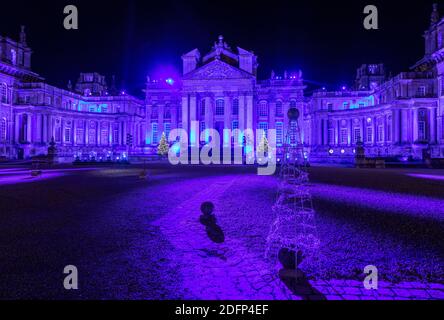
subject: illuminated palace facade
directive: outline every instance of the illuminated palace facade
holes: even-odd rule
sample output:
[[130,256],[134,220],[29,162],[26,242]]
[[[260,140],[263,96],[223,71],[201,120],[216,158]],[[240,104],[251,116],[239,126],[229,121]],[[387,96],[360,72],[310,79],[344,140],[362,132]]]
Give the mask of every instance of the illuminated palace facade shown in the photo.
[[[54,137],[61,158],[71,161],[75,156],[92,157],[121,156],[126,153],[133,156],[141,156],[155,153],[162,134],[168,135],[172,129],[181,128],[187,131],[192,142],[204,144],[196,140],[205,129],[217,129],[223,138],[223,129],[256,130],[276,129],[278,148],[282,146],[288,123],[287,114],[288,108],[297,108],[300,113],[301,138],[307,149],[311,161],[330,162],[352,161],[358,141],[364,144],[367,155],[408,159],[422,159],[426,153],[438,159],[444,156],[444,24],[434,6],[430,27],[425,33],[425,56],[409,70],[387,79],[383,64],[365,64],[358,69],[354,85],[333,91],[321,89],[307,96],[302,72],[287,72],[277,76],[273,71],[267,80],[257,80],[258,58],[253,52],[238,47],[233,49],[220,36],[208,54],[202,56],[197,48],[182,56],[183,72],[181,76],[166,75],[161,79],[147,79],[145,102],[107,86],[104,77],[96,73],[82,74],[75,86],[69,85],[66,90],[47,85],[42,78],[31,71],[31,54],[23,29],[19,41],[15,42],[8,38],[0,38],[0,157],[18,159],[46,153],[49,141]],[[191,127],[196,121],[199,126]]]
[[[408,72],[404,72],[392,78],[387,78],[383,64],[362,65],[357,71],[355,82],[352,88],[344,87],[332,92],[323,89],[316,91],[310,96],[304,96],[305,87],[301,71],[276,76],[273,71],[269,80],[261,81],[256,78],[258,63],[254,53],[240,48],[234,50],[227,45],[221,36],[209,53],[202,57],[197,49],[183,55],[183,74],[181,79],[148,80],[146,102],[147,144],[156,146],[162,132],[168,133],[173,128],[184,128],[192,139],[206,128],[215,128],[222,134],[222,129],[276,129],[278,150],[282,145],[288,122],[286,115],[289,108],[296,107],[300,113],[301,136],[312,161],[326,161],[333,162],[352,161],[358,142],[363,142],[367,156],[378,156],[401,159],[423,159],[426,153],[434,157],[444,157],[444,81],[444,21],[440,19],[435,5],[430,27],[425,34],[425,56]],[[192,121],[199,122],[198,128],[189,128]]]
[[46,155],[49,144],[54,137],[60,161],[72,161],[77,157],[85,159],[95,158],[97,160],[101,159],[126,157],[129,152],[138,152],[138,147],[144,140],[142,125],[145,110],[143,101],[112,88],[108,88],[104,77],[96,73],[82,73],[74,87],[70,82],[67,89],[61,89],[47,84],[42,77],[31,71],[31,50],[27,44],[23,26],[18,42],[6,37],[0,37],[0,159],[28,159],[35,156]]

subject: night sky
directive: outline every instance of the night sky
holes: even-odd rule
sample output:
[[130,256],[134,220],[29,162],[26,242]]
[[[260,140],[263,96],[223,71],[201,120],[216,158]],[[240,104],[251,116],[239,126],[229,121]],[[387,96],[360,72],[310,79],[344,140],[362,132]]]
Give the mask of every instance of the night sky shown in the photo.
[[[423,56],[423,33],[429,25],[433,1],[332,1],[259,1],[255,0],[193,1],[146,0],[108,1],[95,0],[64,1],[2,1],[0,15],[0,34],[18,39],[19,27],[22,23],[27,26],[28,43],[34,51],[33,69],[55,85],[65,87],[69,79],[76,81],[80,72],[96,71],[109,76],[115,73],[119,86],[141,97],[146,76],[168,72],[181,71],[181,55],[195,48],[205,55],[221,33],[226,42],[234,48],[238,46],[255,52],[259,59],[259,78],[268,78],[272,69],[279,74],[286,70],[302,69],[306,80],[335,88],[343,84],[351,84],[355,76],[355,70],[361,63],[385,63],[388,70],[394,74],[405,71]],[[79,8],[79,31],[68,31],[63,28],[63,8],[70,3]],[[366,31],[363,27],[363,8],[370,3],[379,8],[379,30]],[[444,3],[439,10],[444,14]]]

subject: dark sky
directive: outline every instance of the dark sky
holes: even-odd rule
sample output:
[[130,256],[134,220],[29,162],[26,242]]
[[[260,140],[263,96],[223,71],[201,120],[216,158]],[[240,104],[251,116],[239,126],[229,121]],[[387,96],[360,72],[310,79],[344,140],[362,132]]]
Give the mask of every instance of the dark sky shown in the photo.
[[[268,77],[273,68],[278,74],[286,70],[303,69],[305,79],[335,87],[352,82],[355,76],[355,69],[362,63],[385,63],[389,71],[395,73],[406,70],[423,56],[423,32],[428,28],[433,1],[422,0],[410,1],[337,0],[329,1],[271,0],[267,1],[249,0],[199,1],[137,0],[117,1],[87,0],[27,1],[17,0],[13,1],[2,1],[0,15],[0,34],[18,38],[19,26],[24,23],[27,27],[28,43],[34,49],[33,68],[52,84],[64,87],[69,79],[76,81],[80,71],[97,71],[108,76],[115,74],[121,86],[139,96],[147,74],[155,74],[164,70],[181,70],[181,55],[197,47],[203,54],[207,53],[219,34],[223,34],[229,45],[254,51],[259,57],[259,78]],[[375,4],[379,10],[379,31],[368,31],[363,28],[363,9],[368,4]],[[68,31],[63,28],[63,8],[69,4],[77,5],[79,12],[79,31]],[[440,11],[444,13],[444,3]]]

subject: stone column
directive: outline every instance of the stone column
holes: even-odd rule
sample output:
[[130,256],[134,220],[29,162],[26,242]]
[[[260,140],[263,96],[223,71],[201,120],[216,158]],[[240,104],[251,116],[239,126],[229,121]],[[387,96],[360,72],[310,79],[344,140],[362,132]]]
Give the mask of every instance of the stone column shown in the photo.
[[72,121],[73,135],[72,143],[75,147],[77,144],[77,119],[73,119]]
[[189,120],[188,122],[189,114],[188,95],[186,95],[182,97],[182,129],[186,132],[188,133],[189,131]]
[[97,127],[96,132],[96,145],[99,146],[101,145],[101,122],[98,121],[97,124],[96,129]]
[[43,119],[43,127],[42,138],[42,142],[46,144],[47,143],[49,142],[48,135],[48,116],[44,114],[42,115]]
[[108,142],[109,146],[113,146],[113,133],[114,127],[113,129],[113,124],[110,120],[108,123],[108,129],[109,127],[108,134]]
[[400,141],[400,110],[398,109],[396,109],[392,111],[392,143],[394,144],[398,144]]
[[239,129],[242,133],[243,135],[243,131],[245,130],[245,97],[244,95],[240,95],[239,98]]
[[[329,145],[328,134],[328,128],[329,130],[328,123],[329,123],[328,118],[324,118],[326,119],[323,119],[323,128],[324,126],[323,135],[323,143],[326,147],[327,146]],[[333,142],[334,144],[334,141]]]
[[269,109],[269,129],[275,129],[276,127],[276,104],[275,100],[274,100],[269,103],[270,108]]
[[231,109],[231,98],[226,95],[225,94],[224,101],[224,129],[231,129],[232,126],[231,121],[232,110]]
[[20,130],[21,116],[20,114],[16,114],[15,117],[15,141],[16,143],[20,143]]
[[245,129],[249,129],[254,131],[255,128],[253,124],[253,95],[248,95],[246,98],[246,106],[247,112],[246,116],[247,122],[247,128]]
[[413,121],[412,125],[413,135],[413,143],[417,141],[419,136],[418,133],[418,110],[416,107],[413,111],[412,109],[413,115]]
[[[211,101],[210,97],[205,97],[205,128],[208,129],[214,129],[212,114],[212,108]],[[205,138],[206,140],[206,137]]]
[[429,111],[429,132],[430,130],[429,139],[430,144],[436,144],[437,141],[436,136],[436,108],[431,108]]
[[190,144],[195,145],[199,145],[199,126],[198,124],[197,128],[192,126],[192,123],[197,120],[197,99],[196,94],[191,94],[190,97],[189,116],[190,114],[189,133]]
[[31,143],[33,142],[32,135],[32,128],[33,130],[32,123],[32,115],[30,114],[28,114],[27,119],[27,133],[26,131],[27,136],[26,138],[27,142]]

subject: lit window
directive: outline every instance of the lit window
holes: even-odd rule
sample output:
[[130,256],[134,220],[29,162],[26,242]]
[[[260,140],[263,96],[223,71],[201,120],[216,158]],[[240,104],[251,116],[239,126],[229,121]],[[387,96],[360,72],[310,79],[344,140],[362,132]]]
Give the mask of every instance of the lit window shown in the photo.
[[345,110],[349,109],[350,105],[350,103],[348,102],[344,102],[343,105],[343,109]]
[[216,116],[223,116],[225,113],[225,101],[222,99],[218,99],[216,102]]
[[4,103],[8,103],[7,86],[4,82],[3,84],[0,84],[0,102]]
[[277,145],[281,145],[283,144],[284,136],[283,138],[284,131],[284,127],[282,122],[277,122],[276,125],[276,141]]
[[267,137],[268,129],[268,123],[266,122],[260,122],[258,125],[259,133],[260,131],[259,136],[261,140],[262,138],[262,136],[264,132],[266,137]]
[[6,140],[6,119],[2,118],[4,119],[0,119],[0,142],[5,142]]
[[164,123],[164,131],[167,139],[168,139],[171,129],[171,123]]
[[152,143],[154,144],[158,143],[158,124],[156,123],[152,123]]
[[236,120],[232,122],[232,130],[239,129],[239,122]]
[[276,116],[280,117],[283,116],[283,105],[282,101],[277,101],[276,104]]

